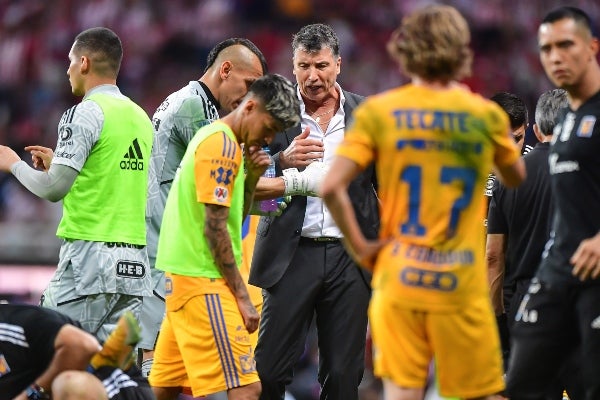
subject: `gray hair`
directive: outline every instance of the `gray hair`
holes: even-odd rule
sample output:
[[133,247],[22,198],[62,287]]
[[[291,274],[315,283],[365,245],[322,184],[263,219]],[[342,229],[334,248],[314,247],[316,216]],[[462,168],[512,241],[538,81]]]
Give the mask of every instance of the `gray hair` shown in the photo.
[[266,74],[253,82],[249,89],[249,93],[259,98],[270,115],[281,125],[281,129],[284,130],[296,125],[300,122],[300,103],[295,89],[292,83],[286,78],[278,74]]
[[334,57],[339,57],[339,40],[333,28],[328,25],[318,23],[316,24],[307,25],[301,28],[300,31],[293,36],[292,45],[292,49],[294,53],[301,48],[309,53],[315,53],[324,48],[330,48]]
[[543,93],[538,100],[535,111],[535,121],[541,133],[545,136],[552,135],[556,122],[559,110],[568,106],[567,92],[563,89],[553,89]]

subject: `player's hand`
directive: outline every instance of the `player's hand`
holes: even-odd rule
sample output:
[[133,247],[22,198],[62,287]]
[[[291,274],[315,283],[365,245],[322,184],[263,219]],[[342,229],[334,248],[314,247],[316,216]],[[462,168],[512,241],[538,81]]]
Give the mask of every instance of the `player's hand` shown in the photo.
[[354,257],[356,262],[364,268],[370,271],[373,271],[376,260],[379,253],[383,246],[385,246],[389,241],[369,240],[359,247],[353,249],[351,253],[354,253]]
[[267,152],[260,148],[256,146],[250,146],[244,149],[245,155],[245,164],[246,172],[248,179],[257,179],[264,173],[271,162],[271,158]]
[[260,208],[260,200],[253,201],[252,206],[248,214],[263,216],[277,217],[281,215],[291,201],[291,196],[285,196],[278,199],[278,209],[274,211],[262,211]]
[[17,162],[22,160],[17,154],[17,153],[9,147],[0,145],[0,171],[9,172],[12,165]]
[[574,267],[573,266],[572,274],[577,277],[582,281],[589,279],[587,278],[596,279],[600,276],[600,233],[599,233],[592,237],[582,241],[573,255],[570,260]]
[[295,168],[290,168],[283,170],[283,178],[285,185],[284,195],[291,195],[318,196],[322,181],[329,169],[329,165],[322,162],[313,162],[300,172]]
[[248,295],[243,298],[236,298],[238,308],[241,314],[246,328],[249,333],[252,333],[258,329],[260,317],[256,309],[252,303]]
[[282,169],[305,167],[315,161],[322,160],[324,152],[324,146],[322,140],[308,138],[311,129],[307,126],[304,131],[294,139],[290,145],[283,151],[279,153],[279,162]]
[[28,146],[24,148],[26,151],[30,152],[32,156],[32,160],[34,168],[44,171],[48,171],[51,162],[53,157],[53,150],[49,148],[41,146],[35,145],[33,146]]

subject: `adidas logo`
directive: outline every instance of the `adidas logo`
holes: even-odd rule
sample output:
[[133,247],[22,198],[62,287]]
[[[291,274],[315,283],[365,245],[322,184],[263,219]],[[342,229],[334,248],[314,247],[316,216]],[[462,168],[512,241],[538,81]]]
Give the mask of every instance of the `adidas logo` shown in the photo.
[[143,170],[144,168],[143,157],[141,149],[138,142],[137,137],[129,147],[128,151],[124,154],[123,159],[120,163],[120,168],[124,170]]
[[600,316],[597,316],[591,323],[591,328],[594,329],[600,329]]

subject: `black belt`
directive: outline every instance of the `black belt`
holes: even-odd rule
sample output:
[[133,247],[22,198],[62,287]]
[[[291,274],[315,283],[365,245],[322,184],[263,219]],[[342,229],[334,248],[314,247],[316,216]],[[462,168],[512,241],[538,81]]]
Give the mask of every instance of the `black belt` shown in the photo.
[[312,242],[338,242],[342,239],[341,238],[335,237],[307,237],[301,236],[301,240]]

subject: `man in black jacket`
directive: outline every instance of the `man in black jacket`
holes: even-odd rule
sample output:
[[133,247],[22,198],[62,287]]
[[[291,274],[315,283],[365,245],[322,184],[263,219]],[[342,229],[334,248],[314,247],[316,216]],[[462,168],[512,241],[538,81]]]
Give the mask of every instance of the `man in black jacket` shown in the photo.
[[[262,217],[258,227],[249,282],[264,289],[264,301],[255,356],[262,387],[261,399],[283,399],[285,388],[292,380],[294,366],[304,351],[305,341],[312,319],[316,315],[319,351],[319,379],[322,399],[358,400],[358,387],[363,373],[370,275],[353,261],[342,245],[342,235],[320,198],[296,194],[280,217]],[[303,27],[293,38],[293,72],[297,79],[302,118],[301,124],[278,135],[269,146],[274,157],[278,175],[284,178],[287,194],[295,195],[294,189],[306,191],[311,174],[306,172],[321,170],[331,161],[350,121],[352,111],[364,98],[343,90],[335,80],[340,71],[339,41],[334,31],[327,25],[314,24]],[[349,192],[365,236],[376,238],[379,224],[375,174],[372,165],[351,184]],[[290,166],[308,166],[303,177]],[[313,181],[311,193],[316,194],[315,186]],[[261,196],[259,183],[256,197]]]

